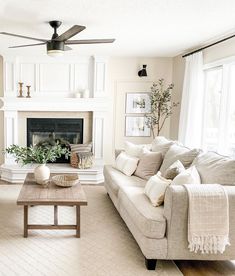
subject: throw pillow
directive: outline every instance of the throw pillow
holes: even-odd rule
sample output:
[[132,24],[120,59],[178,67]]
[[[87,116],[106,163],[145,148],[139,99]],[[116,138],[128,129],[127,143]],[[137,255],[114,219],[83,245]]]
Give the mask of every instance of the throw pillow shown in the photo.
[[126,154],[130,156],[139,158],[142,154],[143,153],[144,145],[137,145],[127,141],[125,141],[125,150]]
[[163,157],[164,157],[166,153],[169,149],[174,143],[174,142],[169,140],[162,136],[159,136],[155,138],[152,143],[152,151],[155,152],[161,152]]
[[92,150],[92,142],[88,142],[90,143],[80,144],[70,144],[71,152],[77,152],[75,153],[84,152],[91,152]]
[[191,167],[177,175],[172,182],[172,185],[176,185],[193,184],[201,184],[201,181],[200,176],[195,166],[193,166]]
[[137,167],[138,162],[139,160],[138,158],[127,155],[125,152],[121,152],[116,159],[116,163],[115,167],[120,171],[124,173],[125,175],[130,176],[134,173]]
[[152,205],[156,207],[161,205],[164,201],[165,192],[167,188],[171,183],[172,181],[164,178],[159,174],[158,174],[151,177],[146,184],[144,191],[145,195],[148,197],[152,204]]
[[167,179],[171,179],[172,180],[179,174],[185,170],[185,168],[183,164],[178,160],[174,162],[165,172],[163,176],[164,177]]
[[157,173],[161,165],[162,161],[162,157],[161,153],[157,152],[152,152],[147,150],[146,149],[140,158],[137,168],[134,174],[135,175],[141,178],[145,179],[149,179],[149,178]]
[[191,165],[193,161],[200,152],[200,150],[196,149],[189,150],[191,149],[175,144],[170,147],[165,156],[161,167],[160,170],[162,174],[163,175],[164,175],[166,170],[176,161],[178,160],[183,164],[185,168],[187,168]]

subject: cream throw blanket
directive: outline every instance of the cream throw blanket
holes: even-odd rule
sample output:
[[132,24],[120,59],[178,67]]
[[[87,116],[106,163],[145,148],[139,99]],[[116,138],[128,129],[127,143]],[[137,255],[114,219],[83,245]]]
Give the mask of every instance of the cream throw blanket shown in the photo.
[[223,253],[225,250],[226,245],[229,245],[229,210],[228,197],[226,191],[222,185],[216,184],[211,184],[189,185],[184,185],[184,186],[188,193],[189,199],[188,224],[188,236],[189,248],[191,252],[211,253],[217,254],[218,252]]

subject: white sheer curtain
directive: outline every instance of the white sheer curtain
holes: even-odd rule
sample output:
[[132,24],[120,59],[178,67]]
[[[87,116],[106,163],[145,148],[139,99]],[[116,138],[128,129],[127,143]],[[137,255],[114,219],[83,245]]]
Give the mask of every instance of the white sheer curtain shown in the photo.
[[186,147],[201,147],[202,137],[202,123],[203,101],[203,56],[201,51],[190,56],[186,57],[186,62],[184,80],[182,98],[181,103],[181,107],[179,127],[179,141],[183,143]]

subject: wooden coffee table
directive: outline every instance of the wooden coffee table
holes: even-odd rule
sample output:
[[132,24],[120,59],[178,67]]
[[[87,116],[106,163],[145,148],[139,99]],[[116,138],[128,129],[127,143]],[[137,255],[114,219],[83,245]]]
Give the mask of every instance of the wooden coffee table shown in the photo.
[[[68,188],[64,188],[57,186],[51,181],[46,188],[36,183],[34,178],[34,174],[28,173],[25,180],[17,200],[17,205],[24,205],[24,237],[27,238],[29,229],[48,230],[48,229],[55,230],[66,230],[76,229],[76,237],[80,238],[80,206],[87,205],[87,201],[85,193],[81,185],[77,185]],[[28,224],[28,210],[30,206],[34,206],[36,205],[49,205],[54,206],[54,224],[49,225],[41,224]],[[58,224],[58,206],[76,206],[76,225],[62,225]],[[51,174],[52,177],[57,174]]]

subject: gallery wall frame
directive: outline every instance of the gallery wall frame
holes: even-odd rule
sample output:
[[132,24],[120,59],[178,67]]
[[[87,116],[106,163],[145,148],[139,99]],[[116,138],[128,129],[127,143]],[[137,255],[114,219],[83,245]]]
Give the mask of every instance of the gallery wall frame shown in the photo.
[[142,114],[149,113],[150,111],[150,103],[149,92],[127,92],[126,94],[125,109],[125,113],[128,114]]
[[146,117],[144,116],[125,116],[125,136],[128,137],[150,137],[151,135],[150,129],[146,124]]

